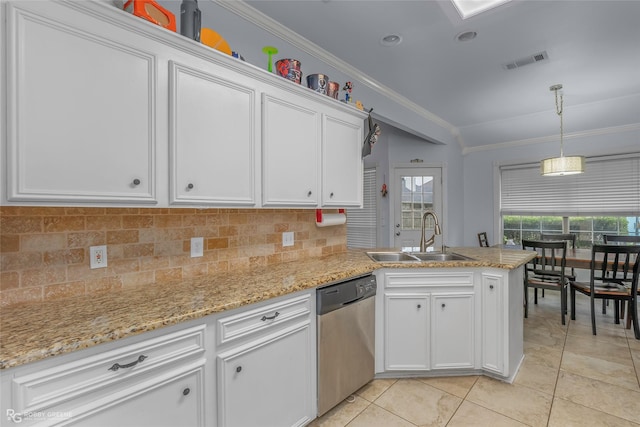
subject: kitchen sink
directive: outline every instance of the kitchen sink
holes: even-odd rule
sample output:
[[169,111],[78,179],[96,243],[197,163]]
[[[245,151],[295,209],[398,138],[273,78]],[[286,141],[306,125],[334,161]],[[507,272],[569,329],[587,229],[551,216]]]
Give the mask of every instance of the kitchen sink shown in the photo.
[[416,257],[404,252],[367,252],[367,255],[373,260],[379,262],[415,262],[419,261]]
[[424,252],[422,253],[411,253],[412,256],[422,261],[471,261],[474,259],[459,254],[453,253],[429,252]]
[[367,255],[373,260],[377,262],[415,262],[428,261],[432,262],[455,261],[473,261],[473,259],[459,254],[453,253],[431,252],[415,252],[411,253],[403,252],[367,252]]

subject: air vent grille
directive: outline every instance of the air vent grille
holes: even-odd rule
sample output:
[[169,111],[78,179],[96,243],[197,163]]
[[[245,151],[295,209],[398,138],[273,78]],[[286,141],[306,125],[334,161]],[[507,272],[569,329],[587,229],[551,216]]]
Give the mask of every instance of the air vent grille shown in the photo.
[[548,55],[546,51],[542,51],[544,52],[537,53],[511,62],[503,65],[504,69],[511,70],[518,68],[534,63],[543,61],[548,60]]

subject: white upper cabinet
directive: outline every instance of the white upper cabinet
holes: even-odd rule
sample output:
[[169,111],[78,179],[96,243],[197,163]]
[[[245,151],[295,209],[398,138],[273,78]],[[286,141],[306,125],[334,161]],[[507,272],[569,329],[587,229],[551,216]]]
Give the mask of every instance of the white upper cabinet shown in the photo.
[[322,205],[329,207],[362,207],[363,197],[363,163],[361,159],[361,154],[363,139],[363,120],[359,117],[348,116],[332,112],[323,116],[322,163]]
[[6,28],[8,61],[7,76],[7,147],[8,201],[74,202],[155,203],[156,60],[152,54],[113,40],[124,33],[122,29],[107,25],[96,18],[47,2],[22,2],[8,4]]
[[146,21],[116,8],[110,1],[56,2],[2,1],[0,39],[3,57],[0,79],[7,82],[1,87],[6,103],[0,106],[6,131],[1,134],[5,185],[0,186],[1,203],[40,205],[156,206],[163,207],[179,205],[245,207],[359,207],[362,202],[362,162],[360,151],[365,113]]
[[256,164],[256,111],[256,94],[254,89],[232,82],[228,71],[210,64],[205,64],[205,71],[170,61],[170,149],[172,161],[171,166],[171,203],[194,203],[206,205],[239,205],[254,206],[256,202],[255,194]]
[[263,116],[263,206],[304,206],[313,207],[318,206],[319,200],[320,139],[320,115],[312,103],[302,98],[288,94],[286,98],[282,96],[275,96],[264,94],[262,102]]

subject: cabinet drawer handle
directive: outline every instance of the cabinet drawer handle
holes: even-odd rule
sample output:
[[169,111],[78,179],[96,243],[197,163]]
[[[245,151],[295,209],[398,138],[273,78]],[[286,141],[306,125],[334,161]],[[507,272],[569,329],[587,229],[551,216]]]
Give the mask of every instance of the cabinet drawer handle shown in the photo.
[[187,186],[187,190],[188,189],[190,190],[194,188],[194,185],[191,183],[190,182]]
[[269,317],[265,316],[264,316],[260,319],[263,321],[269,320],[272,320],[279,316],[280,314],[280,313],[276,311],[274,315]]
[[239,373],[242,371],[242,367],[241,366],[237,366],[239,367],[236,367],[236,372]]
[[185,388],[182,393],[185,397],[186,396],[190,393],[190,388]]
[[136,180],[135,178],[132,182],[132,184],[135,186],[137,186],[141,184],[141,180],[136,178]]
[[134,367],[135,366],[139,363],[145,360],[148,356],[142,355],[140,355],[136,360],[132,362],[127,364],[121,365],[118,363],[116,363],[107,370],[117,371],[117,370],[122,368],[122,369]]

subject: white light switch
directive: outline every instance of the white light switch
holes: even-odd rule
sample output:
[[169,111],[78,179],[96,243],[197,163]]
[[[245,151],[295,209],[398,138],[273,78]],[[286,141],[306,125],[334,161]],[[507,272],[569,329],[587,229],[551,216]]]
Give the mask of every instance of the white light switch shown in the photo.
[[283,232],[282,235],[282,246],[285,247],[290,246],[294,246],[294,232]]
[[191,257],[202,257],[203,255],[203,237],[195,237],[191,238]]

